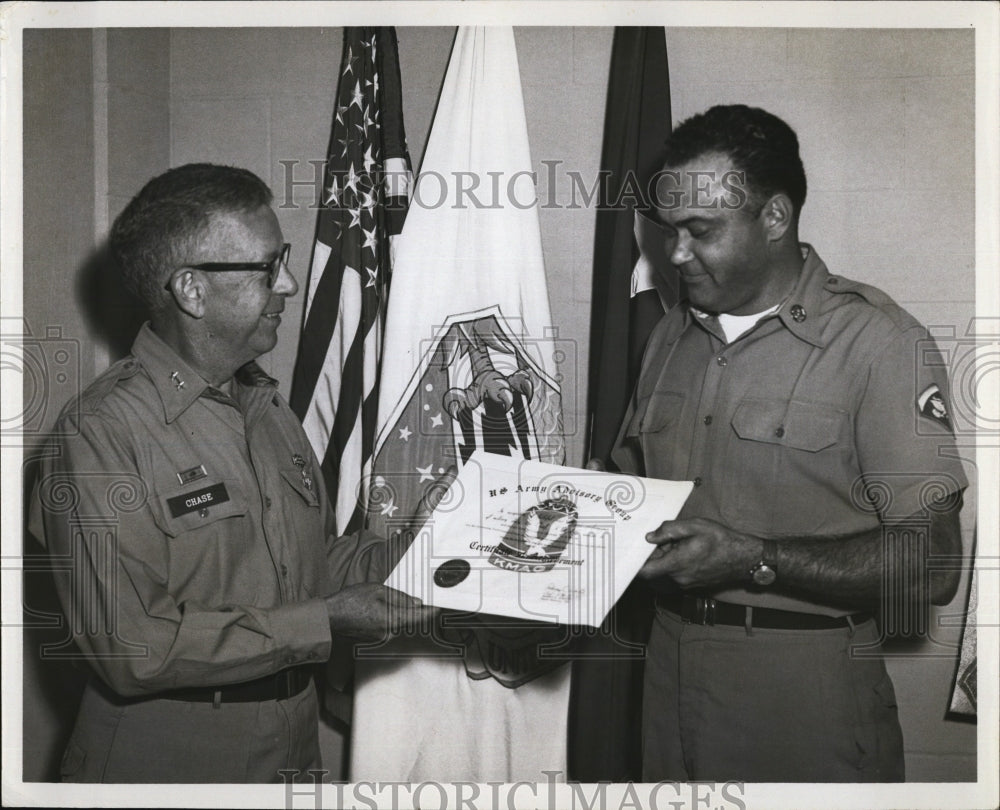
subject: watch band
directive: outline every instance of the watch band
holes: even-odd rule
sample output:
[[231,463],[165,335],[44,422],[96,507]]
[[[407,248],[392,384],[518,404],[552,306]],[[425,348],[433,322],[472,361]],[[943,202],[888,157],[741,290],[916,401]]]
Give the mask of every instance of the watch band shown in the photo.
[[775,582],[778,572],[776,563],[777,549],[777,542],[771,539],[762,539],[762,546],[761,559],[750,569],[750,578],[755,585],[761,587],[769,587]]

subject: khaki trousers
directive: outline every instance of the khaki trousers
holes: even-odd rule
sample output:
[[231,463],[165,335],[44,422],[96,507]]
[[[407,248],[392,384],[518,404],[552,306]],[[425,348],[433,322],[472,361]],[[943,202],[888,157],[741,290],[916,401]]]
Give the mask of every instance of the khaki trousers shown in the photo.
[[880,654],[879,633],[873,620],[852,629],[810,630],[781,630],[688,624],[658,606],[647,651],[643,706],[643,781],[696,780],[763,782],[844,782],[901,781],[904,777],[903,747],[894,691]]
[[245,783],[282,782],[281,769],[299,769],[308,782],[304,771],[321,767],[318,739],[318,714],[316,693],[314,684],[287,700],[240,703],[187,702],[162,699],[122,702],[92,680],[85,691],[76,724],[62,761],[61,774],[63,782],[144,783]]

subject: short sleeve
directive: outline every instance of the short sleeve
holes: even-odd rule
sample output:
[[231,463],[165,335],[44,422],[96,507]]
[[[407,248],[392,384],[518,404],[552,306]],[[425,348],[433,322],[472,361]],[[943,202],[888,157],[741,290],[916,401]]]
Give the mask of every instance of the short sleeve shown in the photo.
[[915,326],[904,330],[897,330],[874,356],[855,422],[856,444],[859,464],[863,477],[865,495],[883,520],[902,519],[922,512],[932,503],[964,489],[968,484],[956,446],[952,422],[952,404],[945,363],[934,341],[922,327]]

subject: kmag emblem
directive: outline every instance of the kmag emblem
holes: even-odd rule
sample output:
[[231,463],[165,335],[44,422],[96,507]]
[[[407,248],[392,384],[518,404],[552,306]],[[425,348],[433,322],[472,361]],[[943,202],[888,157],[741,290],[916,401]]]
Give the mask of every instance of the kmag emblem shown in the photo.
[[566,497],[561,497],[547,500],[530,508],[520,515],[508,530],[503,539],[489,558],[489,563],[501,569],[524,573],[539,573],[551,570],[561,558],[574,532],[578,515],[576,505]]

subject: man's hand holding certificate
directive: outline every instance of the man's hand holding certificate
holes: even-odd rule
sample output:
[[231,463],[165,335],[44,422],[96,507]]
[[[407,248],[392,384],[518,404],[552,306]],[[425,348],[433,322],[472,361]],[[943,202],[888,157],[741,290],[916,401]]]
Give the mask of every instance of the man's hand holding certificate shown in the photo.
[[644,536],[677,515],[691,491],[693,483],[637,478],[622,474],[588,471],[478,452],[471,457],[385,583],[437,607],[570,625],[598,626],[653,551]]

